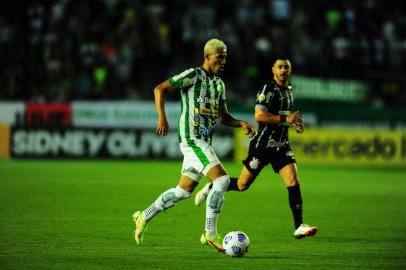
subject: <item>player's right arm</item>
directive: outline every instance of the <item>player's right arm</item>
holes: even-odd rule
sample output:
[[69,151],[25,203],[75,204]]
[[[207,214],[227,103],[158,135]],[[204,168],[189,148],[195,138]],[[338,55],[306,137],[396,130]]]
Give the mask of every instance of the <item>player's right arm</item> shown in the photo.
[[154,93],[155,103],[158,115],[158,122],[156,130],[156,134],[165,136],[168,132],[169,126],[167,119],[164,105],[165,103],[165,94],[175,89],[180,89],[189,87],[195,83],[197,77],[197,73],[194,68],[190,68],[181,73],[170,78],[161,83],[154,88]]
[[171,84],[169,80],[165,80],[165,81],[157,85],[154,89],[154,96],[156,108],[158,115],[158,121],[156,130],[156,134],[166,136],[168,132],[169,126],[166,115],[165,108],[165,94],[170,91],[174,89],[173,85]]

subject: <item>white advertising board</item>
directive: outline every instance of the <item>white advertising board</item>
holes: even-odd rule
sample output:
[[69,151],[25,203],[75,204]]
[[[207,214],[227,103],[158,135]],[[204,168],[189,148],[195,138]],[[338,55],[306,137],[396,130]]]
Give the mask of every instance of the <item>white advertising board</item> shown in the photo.
[[24,102],[0,102],[0,123],[5,123],[13,125],[17,122],[17,115],[23,116],[25,111],[25,106]]
[[[132,128],[155,128],[157,123],[157,115],[154,102],[150,101],[111,101],[101,102],[74,101],[72,104],[72,123],[74,127],[109,127]],[[180,112],[180,102],[168,102],[165,103],[165,109],[170,127],[176,127]]]

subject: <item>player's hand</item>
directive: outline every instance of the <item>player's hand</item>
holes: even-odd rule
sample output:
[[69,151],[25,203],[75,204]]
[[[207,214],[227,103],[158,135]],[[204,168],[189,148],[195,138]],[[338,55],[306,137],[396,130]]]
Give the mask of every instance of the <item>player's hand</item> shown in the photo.
[[255,127],[249,123],[245,121],[241,120],[240,123],[242,128],[246,131],[246,136],[247,134],[249,138],[250,138],[254,137],[256,133]]
[[293,125],[295,128],[296,133],[300,133],[299,134],[304,132],[304,128],[303,124],[299,125],[293,124]]
[[162,119],[160,118],[158,121],[157,127],[156,130],[156,134],[164,136],[166,136],[168,132],[169,126],[168,122],[167,122],[166,118]]
[[304,119],[302,115],[297,111],[292,113],[286,117],[286,122],[289,124],[301,126],[303,126],[303,121]]

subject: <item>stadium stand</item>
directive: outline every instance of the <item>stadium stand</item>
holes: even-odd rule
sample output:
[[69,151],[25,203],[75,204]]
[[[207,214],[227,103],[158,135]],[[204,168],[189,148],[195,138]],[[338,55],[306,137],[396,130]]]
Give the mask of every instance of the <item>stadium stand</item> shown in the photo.
[[152,87],[158,82],[194,63],[199,64],[201,55],[199,50],[207,39],[216,36],[225,40],[229,46],[229,64],[224,74],[229,90],[229,102],[244,105],[246,94],[256,92],[259,86],[269,78],[270,62],[274,54],[285,54],[291,56],[295,74],[324,78],[355,79],[369,83],[370,93],[365,101],[380,106],[403,106],[406,102],[406,82],[401,73],[406,69],[406,13],[402,1],[378,1],[372,0],[354,1],[344,0],[336,1],[248,0],[230,1],[126,1],[112,0],[84,1],[58,0],[54,1],[31,1],[24,7],[8,3],[0,14],[0,78],[0,100],[20,100],[38,102],[68,102],[72,100],[115,100],[119,99],[140,100],[151,99]]

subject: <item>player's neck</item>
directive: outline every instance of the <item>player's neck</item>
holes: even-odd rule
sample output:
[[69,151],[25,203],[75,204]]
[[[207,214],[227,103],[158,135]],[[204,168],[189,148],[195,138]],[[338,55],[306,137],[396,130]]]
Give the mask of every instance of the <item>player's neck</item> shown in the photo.
[[285,88],[288,88],[288,81],[282,81],[275,78],[274,79],[274,80],[278,86]]
[[214,77],[214,73],[212,72],[211,71],[209,67],[209,66],[204,63],[203,64],[201,68],[203,69],[207,76],[211,78]]

